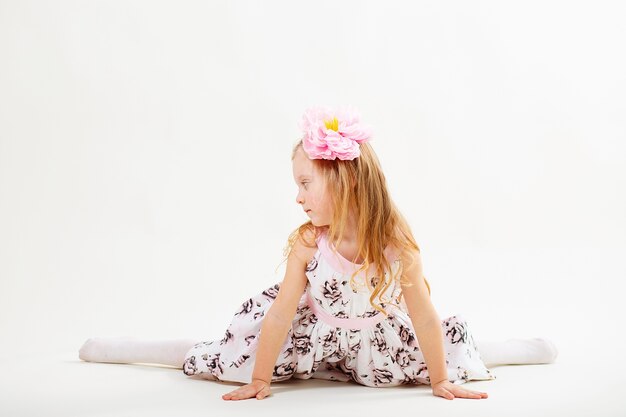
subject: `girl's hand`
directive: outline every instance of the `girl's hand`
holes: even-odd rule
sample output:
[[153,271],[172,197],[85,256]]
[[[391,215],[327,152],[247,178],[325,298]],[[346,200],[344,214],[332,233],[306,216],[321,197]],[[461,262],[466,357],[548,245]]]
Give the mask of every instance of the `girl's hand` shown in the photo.
[[242,386],[237,389],[223,395],[222,398],[225,400],[238,400],[251,398],[255,397],[260,400],[272,394],[270,389],[270,385],[266,382],[262,380],[257,379],[253,379],[251,383]]
[[454,384],[447,380],[444,380],[437,383],[432,386],[433,395],[442,397],[451,400],[457,397],[461,398],[480,399],[488,397],[487,393],[483,392],[473,391],[466,389]]

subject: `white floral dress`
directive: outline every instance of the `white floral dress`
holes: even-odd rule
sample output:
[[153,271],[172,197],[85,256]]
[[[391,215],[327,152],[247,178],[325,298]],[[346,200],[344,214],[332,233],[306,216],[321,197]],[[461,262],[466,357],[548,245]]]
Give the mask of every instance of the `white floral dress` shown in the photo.
[[[380,305],[390,314],[385,316],[370,305],[367,287],[356,291],[350,286],[350,274],[361,266],[350,262],[333,249],[324,232],[317,239],[318,250],[306,267],[308,282],[274,368],[272,383],[292,378],[304,379],[315,378],[346,382],[351,380],[369,387],[385,387],[403,384],[430,384],[429,374],[404,302],[399,306],[386,303]],[[186,354],[183,371],[187,376],[198,375],[206,379],[250,383],[263,319],[278,294],[280,282],[273,286],[246,300],[237,310],[222,339],[197,343]],[[449,380],[457,385],[472,380],[491,380],[497,377],[483,364],[468,325],[461,316],[455,315],[442,320],[443,340]],[[400,284],[396,282],[384,294],[397,302],[401,290]],[[391,260],[394,275],[400,265],[395,253],[387,248],[384,253]],[[362,283],[362,271],[354,280]],[[373,276],[373,268],[367,276]]]

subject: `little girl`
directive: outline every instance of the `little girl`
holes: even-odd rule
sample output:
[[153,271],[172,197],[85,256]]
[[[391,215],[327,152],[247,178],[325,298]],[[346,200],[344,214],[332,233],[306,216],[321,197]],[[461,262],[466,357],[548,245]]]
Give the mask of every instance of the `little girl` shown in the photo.
[[238,309],[222,339],[209,341],[185,340],[149,341],[132,338],[89,338],[80,349],[79,356],[84,361],[118,363],[156,363],[178,367],[188,376],[196,375],[209,380],[240,382],[244,385],[222,396],[223,400],[262,399],[271,395],[270,384],[292,378],[305,379],[314,378],[357,383],[372,387],[388,387],[403,384],[425,384],[431,386],[433,394],[445,398],[488,398],[486,393],[465,389],[459,385],[471,380],[491,380],[497,378],[487,366],[510,364],[553,363],[558,352],[551,341],[539,338],[498,342],[475,341],[467,322],[459,314],[441,320],[430,300],[430,286],[423,274],[419,248],[406,221],[391,199],[380,164],[370,144],[371,130],[361,123],[358,113],[351,107],[332,109],[317,107],[306,110],[300,125],[304,135],[291,152],[293,175],[298,187],[297,202],[310,218],[290,235],[284,253],[287,263],[284,280],[246,300]]

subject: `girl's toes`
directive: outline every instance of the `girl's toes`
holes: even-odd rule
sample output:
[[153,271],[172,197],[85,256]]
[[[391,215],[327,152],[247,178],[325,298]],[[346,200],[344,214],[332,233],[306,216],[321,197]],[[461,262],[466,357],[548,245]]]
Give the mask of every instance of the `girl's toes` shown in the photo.
[[79,350],[79,359],[86,361],[93,361],[95,358],[94,354],[96,349],[96,342],[94,338],[88,338],[84,343]]

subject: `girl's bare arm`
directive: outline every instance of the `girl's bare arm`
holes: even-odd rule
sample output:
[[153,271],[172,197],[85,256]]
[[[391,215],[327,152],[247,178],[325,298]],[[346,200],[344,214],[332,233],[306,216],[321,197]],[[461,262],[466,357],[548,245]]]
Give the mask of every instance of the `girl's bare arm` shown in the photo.
[[[431,301],[429,289],[423,275],[421,256],[418,251],[414,251],[415,261],[404,273],[413,286],[402,286],[402,291],[416,335],[426,363],[431,383],[432,384],[448,379],[447,368],[445,360],[445,352],[443,344],[443,332],[441,326],[441,321]],[[405,259],[403,264],[407,265],[409,260]]]
[[288,258],[285,276],[282,282],[276,299],[264,317],[259,338],[259,342],[252,379],[260,379],[270,383],[278,356],[290,328],[300,300],[308,282],[305,271],[308,260],[313,256],[315,250],[304,245],[301,240],[296,241]]

